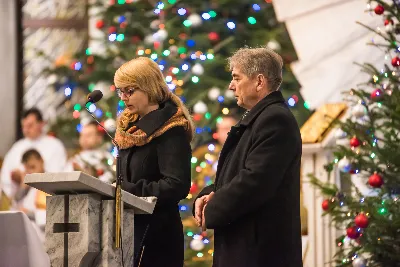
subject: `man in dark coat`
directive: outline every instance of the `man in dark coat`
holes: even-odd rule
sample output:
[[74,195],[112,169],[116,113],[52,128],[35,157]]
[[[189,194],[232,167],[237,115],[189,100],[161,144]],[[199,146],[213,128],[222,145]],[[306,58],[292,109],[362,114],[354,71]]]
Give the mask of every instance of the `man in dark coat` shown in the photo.
[[233,79],[228,88],[235,93],[238,105],[247,110],[241,121],[231,129],[220,155],[215,184],[203,189],[195,202],[195,217],[198,225],[215,231],[214,267],[302,267],[300,219],[300,167],[302,147],[300,132],[296,120],[286,105],[283,96],[278,90],[282,80],[282,58],[277,54],[268,48],[244,48],[237,51],[229,60]]

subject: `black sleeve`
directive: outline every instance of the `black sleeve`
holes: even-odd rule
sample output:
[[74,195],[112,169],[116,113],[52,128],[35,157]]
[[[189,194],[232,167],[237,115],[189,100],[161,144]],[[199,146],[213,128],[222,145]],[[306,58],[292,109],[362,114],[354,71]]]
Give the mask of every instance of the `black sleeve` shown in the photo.
[[125,190],[137,195],[148,196],[154,196],[158,198],[157,203],[168,202],[178,202],[186,197],[189,192],[191,184],[191,147],[185,131],[183,127],[174,127],[158,137],[160,140],[152,140],[158,142],[157,147],[158,163],[160,172],[164,177],[158,181],[151,181],[144,179],[138,181],[134,183],[125,182],[124,185]]
[[288,167],[298,154],[301,147],[300,139],[294,129],[292,119],[288,114],[275,111],[260,119],[260,123],[257,123],[252,130],[254,135],[252,143],[245,161],[245,167],[239,171],[229,184],[216,191],[213,197],[209,202],[205,209],[205,219],[207,228],[212,229],[225,226],[230,223],[249,213],[254,212],[258,209],[274,196],[283,179]]

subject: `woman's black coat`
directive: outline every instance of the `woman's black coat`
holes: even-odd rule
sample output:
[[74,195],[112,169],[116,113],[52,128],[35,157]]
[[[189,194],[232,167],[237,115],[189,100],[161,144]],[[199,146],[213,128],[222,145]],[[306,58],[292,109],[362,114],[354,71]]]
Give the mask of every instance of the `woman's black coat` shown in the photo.
[[[140,197],[154,196],[158,198],[154,213],[150,215],[136,215],[134,223],[134,245],[135,255],[138,255],[146,228],[149,227],[143,243],[145,247],[142,260],[141,267],[183,267],[184,251],[184,244],[183,229],[178,207],[178,202],[186,197],[189,191],[191,183],[191,150],[190,143],[184,128],[179,126],[172,128],[143,146],[137,146],[127,149],[120,150],[120,156],[123,179],[122,189]],[[152,134],[172,116],[178,110],[171,102],[167,102],[157,110],[150,113],[145,116],[134,125],[143,130],[148,136]]]

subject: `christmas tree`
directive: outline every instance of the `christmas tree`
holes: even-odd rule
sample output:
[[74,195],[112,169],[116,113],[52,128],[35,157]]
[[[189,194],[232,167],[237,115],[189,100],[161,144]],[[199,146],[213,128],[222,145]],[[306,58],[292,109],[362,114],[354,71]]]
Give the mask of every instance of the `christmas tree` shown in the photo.
[[[400,4],[396,1],[368,1],[368,11],[373,15],[378,15],[383,24],[376,30],[359,23],[376,34],[372,43],[380,50],[384,49],[386,56],[382,56],[382,65],[376,66],[368,63],[361,65],[363,71],[370,75],[370,79],[356,89],[350,90],[346,98],[351,109],[348,119],[337,123],[338,127],[335,134],[337,138],[334,150],[334,161],[326,166],[327,171],[331,173],[338,167],[344,182],[349,185],[349,189],[340,188],[333,184],[324,184],[318,181],[316,177],[312,177],[312,183],[317,186],[326,197],[322,204],[325,215],[330,215],[333,223],[341,235],[336,241],[338,251],[334,259],[337,266],[373,267],[400,266],[400,154],[399,130],[400,126],[400,103],[399,76],[400,58],[396,55],[400,49],[397,37],[399,33]],[[389,55],[390,61],[385,62]],[[360,185],[357,181],[364,182]]]
[[226,89],[231,79],[231,74],[227,66],[226,58],[240,47],[265,45],[281,54],[285,63],[281,88],[289,106],[296,117],[300,126],[308,117],[310,112],[299,92],[299,86],[288,65],[297,58],[284,25],[280,24],[276,19],[271,1],[259,0],[210,0],[198,1],[186,0],[150,1],[116,0],[106,1],[102,0],[95,3],[90,9],[96,18],[97,37],[89,42],[89,47],[80,53],[63,59],[52,68],[46,70],[53,87],[65,93],[65,114],[51,127],[58,137],[71,140],[83,123],[90,119],[84,111],[85,95],[94,90],[102,90],[104,99],[96,104],[88,103],[87,108],[94,113],[109,131],[115,131],[115,118],[124,108],[124,103],[117,98],[114,92],[116,88],[112,83],[115,70],[123,63],[138,56],[147,56],[157,62],[171,91],[178,95],[190,109],[197,127],[195,139],[193,143],[192,174],[193,184],[187,199],[180,204],[182,218],[184,223],[187,249],[185,257],[187,266],[210,266],[213,252],[211,232],[201,233],[199,228],[195,226],[191,213],[192,201],[202,187],[214,180],[215,166],[220,148],[216,141],[217,137],[214,131],[216,124],[226,115],[239,114],[243,111],[238,109],[232,92]]
[[285,27],[277,22],[271,2],[258,0],[234,1],[230,0],[208,1],[183,1],[171,0],[153,4],[149,1],[137,1],[127,0],[109,1],[101,0],[90,7],[97,12],[91,15],[98,17],[96,28],[104,34],[88,42],[94,45],[72,56],[61,55],[52,68],[44,70],[49,77],[50,86],[65,93],[65,112],[53,126],[52,130],[62,139],[70,140],[76,133],[82,118],[86,113],[82,111],[86,94],[94,90],[101,90],[105,97],[99,104],[89,106],[91,111],[112,131],[115,124],[113,120],[124,107],[123,102],[118,100],[113,93],[115,89],[112,84],[115,71],[119,66],[128,60],[138,56],[148,56],[158,62],[172,91],[181,97],[192,112],[197,125],[196,145],[209,140],[216,122],[221,115],[229,113],[232,106],[236,106],[232,92],[226,89],[231,79],[230,73],[227,69],[226,59],[232,52],[245,45],[252,46],[266,45],[275,50],[283,56],[285,63],[282,91],[288,102],[300,125],[306,120],[310,113],[298,90],[299,86],[288,65],[297,58]]

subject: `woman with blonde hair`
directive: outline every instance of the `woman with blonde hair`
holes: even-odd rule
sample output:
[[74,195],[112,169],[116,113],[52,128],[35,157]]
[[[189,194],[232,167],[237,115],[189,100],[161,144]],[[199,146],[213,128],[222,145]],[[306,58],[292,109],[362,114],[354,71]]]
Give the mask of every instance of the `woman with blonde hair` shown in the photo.
[[127,107],[121,114],[118,119],[115,139],[120,148],[121,171],[123,176],[122,189],[140,197],[154,196],[158,199],[153,215],[135,215],[134,231],[135,235],[134,245],[135,255],[135,266],[148,267],[183,267],[184,247],[183,229],[178,207],[178,202],[186,197],[189,191],[191,183],[191,150],[190,143],[193,137],[194,129],[193,123],[187,109],[179,98],[170,91],[157,64],[149,58],[139,57],[123,64],[115,73],[114,80],[118,95]]

